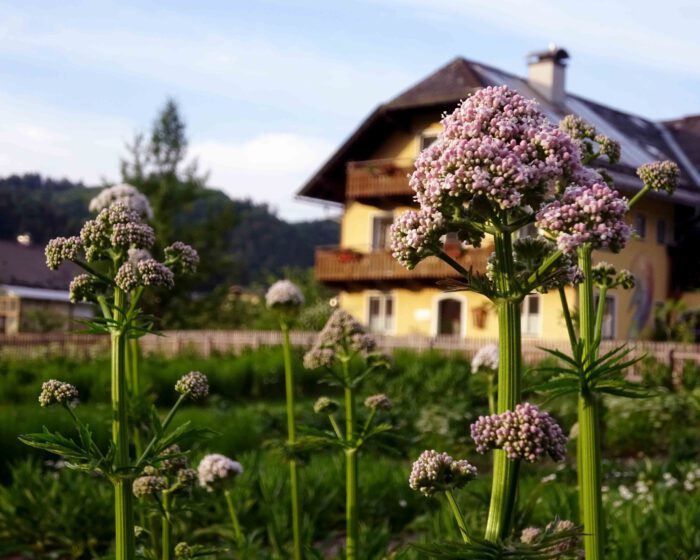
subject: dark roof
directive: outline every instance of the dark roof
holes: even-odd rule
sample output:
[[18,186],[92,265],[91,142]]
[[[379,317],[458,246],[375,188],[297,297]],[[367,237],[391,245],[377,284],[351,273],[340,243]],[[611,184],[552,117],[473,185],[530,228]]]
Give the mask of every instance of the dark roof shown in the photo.
[[576,114],[595,125],[601,133],[620,141],[622,149],[622,161],[612,169],[623,179],[622,188],[638,189],[641,185],[635,175],[636,168],[645,163],[660,159],[671,159],[679,164],[682,174],[680,187],[673,201],[700,206],[700,116],[664,123],[660,123],[618,110],[568,93],[564,105],[554,105],[534,91],[525,79],[492,67],[459,57],[452,61],[385,104],[380,105],[338,149],[324,165],[299,191],[299,196],[344,203],[345,167],[348,162],[372,158],[371,154],[397,126],[407,126],[411,117],[423,113],[440,114],[441,111],[453,109],[456,104],[478,88],[493,85],[506,85],[539,102],[541,109],[554,123],[570,112]]
[[52,271],[47,267],[43,247],[31,245],[27,246],[11,241],[0,240],[0,284],[35,288],[67,291],[71,281],[81,270],[72,263],[64,263],[57,271]]

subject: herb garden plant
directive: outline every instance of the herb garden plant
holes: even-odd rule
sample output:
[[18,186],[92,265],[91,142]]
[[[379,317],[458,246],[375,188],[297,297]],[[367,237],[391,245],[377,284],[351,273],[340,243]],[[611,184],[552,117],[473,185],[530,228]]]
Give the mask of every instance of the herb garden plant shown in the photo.
[[[117,560],[132,560],[135,556],[134,492],[140,496],[158,491],[166,497],[193,477],[167,478],[156,473],[180,456],[173,447],[184,439],[205,435],[187,424],[168,430],[177,410],[186,399],[207,396],[208,384],[205,375],[195,372],[185,375],[175,386],[181,396],[163,421],[153,407],[150,417],[151,440],[139,454],[133,454],[134,433],[131,429],[130,404],[137,390],[127,377],[127,347],[130,341],[152,330],[153,318],[145,316],[140,309],[141,298],[147,290],[172,288],[177,274],[188,274],[196,271],[198,255],[189,245],[177,242],[166,248],[164,261],[157,260],[148,253],[155,241],[155,232],[142,218],[146,212],[133,208],[144,201],[132,195],[110,204],[84,225],[79,236],[51,239],[46,248],[47,265],[53,270],[65,261],[72,261],[85,270],[70,283],[71,301],[88,301],[96,304],[100,314],[89,323],[93,331],[109,334],[111,342],[111,385],[112,437],[108,448],[101,449],[94,441],[90,427],[81,422],[75,408],[78,396],[75,386],[56,380],[44,383],[39,400],[42,407],[58,403],[72,416],[78,432],[76,439],[45,429],[43,433],[25,435],[20,438],[29,445],[63,456],[72,468],[100,474],[112,482],[114,489],[115,524],[115,553]],[[171,558],[166,530],[163,536],[163,558]],[[167,507],[162,508],[166,520],[169,513]]]
[[[624,352],[605,356],[603,365],[596,361],[596,320],[593,305],[591,254],[595,247],[620,251],[630,234],[624,219],[629,203],[608,184],[608,177],[585,167],[598,156],[620,157],[618,144],[586,127],[584,140],[578,132],[587,125],[571,116],[558,127],[548,121],[533,102],[505,86],[484,88],[462,102],[453,113],[443,117],[443,129],[436,142],[419,155],[410,182],[420,209],[399,216],[392,227],[392,246],[395,257],[410,269],[429,256],[438,257],[459,272],[464,279],[455,289],[471,290],[488,298],[497,307],[499,347],[496,414],[481,418],[472,425],[472,436],[480,452],[493,449],[493,481],[489,511],[484,536],[485,546],[498,548],[510,538],[521,462],[534,462],[547,455],[558,461],[564,457],[566,439],[560,427],[547,413],[522,400],[523,375],[521,357],[520,308],[523,298],[534,291],[560,290],[564,302],[565,286],[580,284],[581,343],[577,342],[571,321],[566,321],[573,345],[580,349],[582,371],[598,365],[609,392],[628,390],[627,382],[610,376],[625,369]],[[602,550],[602,525],[600,509],[600,458],[596,408],[586,395],[579,407],[580,432],[578,454],[582,514],[588,557],[599,558],[592,550]],[[456,235],[464,245],[478,247],[488,238],[495,248],[485,273],[466,269],[442,249],[445,235]],[[656,163],[640,170],[645,190],[667,184],[660,175],[677,175],[673,163]],[[532,224],[550,233],[552,240],[522,235],[521,230]],[[470,536],[461,547],[473,551],[481,545]],[[541,552],[555,549],[546,543]],[[540,539],[525,539],[543,544]],[[627,282],[620,278],[615,285]]]

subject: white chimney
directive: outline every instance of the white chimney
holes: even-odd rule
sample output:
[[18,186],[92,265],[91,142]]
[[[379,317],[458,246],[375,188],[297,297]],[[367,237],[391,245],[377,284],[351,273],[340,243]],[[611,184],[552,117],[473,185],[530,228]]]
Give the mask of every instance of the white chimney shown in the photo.
[[547,51],[529,53],[528,58],[528,83],[535,91],[551,103],[562,105],[565,101],[565,84],[566,62],[569,58],[568,53],[551,42]]
[[24,246],[28,246],[31,245],[32,241],[31,236],[29,233],[22,233],[24,234],[20,234],[16,237],[16,241],[20,244]]

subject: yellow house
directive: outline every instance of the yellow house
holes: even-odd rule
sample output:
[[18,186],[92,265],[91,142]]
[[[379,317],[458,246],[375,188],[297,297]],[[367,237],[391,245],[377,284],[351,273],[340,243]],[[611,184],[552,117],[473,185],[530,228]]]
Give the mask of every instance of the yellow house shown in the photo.
[[[674,159],[682,169],[682,184],[673,198],[652,193],[636,207],[628,218],[638,234],[621,254],[598,252],[596,258],[633,271],[638,285],[631,291],[614,290],[610,293],[604,335],[609,338],[634,338],[644,335],[652,327],[655,307],[680,289],[696,287],[699,267],[692,224],[700,201],[700,119],[689,118],[661,124],[602,105],[565,92],[566,52],[560,48],[530,55],[527,79],[459,57],[387,103],[380,105],[302,188],[299,196],[344,205],[339,247],[316,249],[316,278],[339,291],[340,305],[377,332],[402,336],[416,335],[446,335],[475,338],[497,338],[497,323],[494,311],[486,298],[468,291],[446,291],[438,281],[459,276],[437,258],[428,259],[409,272],[395,261],[388,250],[388,229],[394,218],[414,205],[407,178],[417,154],[434,140],[440,129],[441,113],[453,110],[460,100],[481,87],[505,84],[538,101],[548,118],[555,122],[573,112],[622,143],[622,162],[607,169],[619,189],[629,195],[642,187],[634,172],[639,165],[659,159]],[[558,293],[529,295],[522,305],[522,329],[524,336],[545,339],[566,339]],[[465,266],[483,270],[492,248],[467,249],[445,246]],[[576,302],[574,290],[568,291],[570,306]]]

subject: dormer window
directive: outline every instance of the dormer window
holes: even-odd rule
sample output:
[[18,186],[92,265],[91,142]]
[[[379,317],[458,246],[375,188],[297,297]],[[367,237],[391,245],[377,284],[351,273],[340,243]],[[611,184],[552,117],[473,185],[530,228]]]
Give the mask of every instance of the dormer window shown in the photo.
[[437,140],[438,135],[438,131],[425,131],[420,134],[419,141],[419,149],[421,152],[425,150]]

